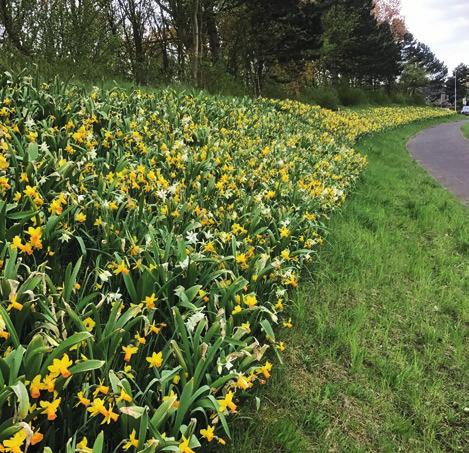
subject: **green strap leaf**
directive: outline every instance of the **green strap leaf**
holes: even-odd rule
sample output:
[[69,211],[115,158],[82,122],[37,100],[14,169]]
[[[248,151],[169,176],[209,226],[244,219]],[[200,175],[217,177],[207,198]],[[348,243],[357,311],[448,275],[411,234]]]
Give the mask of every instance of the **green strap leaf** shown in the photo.
[[11,340],[16,348],[20,346],[20,343],[18,335],[14,326],[7,311],[5,310],[3,306],[0,305],[0,315],[2,318],[5,324],[6,328],[10,335]]
[[11,388],[17,396],[18,404],[17,413],[17,417],[21,420],[25,418],[28,414],[29,404],[29,399],[28,392],[23,382],[19,381],[16,384],[11,386]]
[[92,452],[93,453],[101,453],[103,452],[104,442],[104,434],[102,430],[97,437],[93,445]]
[[48,356],[41,369],[41,375],[45,375],[47,372],[47,367],[52,363],[54,359],[60,357],[73,346],[79,343],[92,337],[92,335],[88,332],[77,332],[59,344]]
[[69,368],[69,371],[74,375],[91,371],[98,369],[100,369],[105,363],[105,361],[99,360],[86,360],[88,361],[81,362]]

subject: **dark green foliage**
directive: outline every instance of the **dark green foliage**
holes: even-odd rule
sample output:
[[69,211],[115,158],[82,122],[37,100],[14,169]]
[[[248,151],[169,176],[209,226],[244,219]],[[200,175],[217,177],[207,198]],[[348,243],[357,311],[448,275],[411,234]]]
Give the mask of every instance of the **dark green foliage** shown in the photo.
[[354,106],[367,103],[368,99],[367,93],[362,89],[353,87],[346,85],[340,85],[337,90],[340,102],[344,106]]
[[437,60],[428,47],[414,40],[413,36],[396,33],[395,19],[377,13],[375,0],[84,0],[52,0],[45,2],[30,0],[1,1],[0,24],[3,28],[3,39],[0,45],[0,68],[17,70],[34,66],[45,80],[56,76],[98,84],[110,79],[132,81],[139,85],[189,84],[212,93],[301,98],[331,108],[341,105],[380,104],[391,100],[380,91],[385,88],[389,95],[395,92],[400,74],[402,82],[398,88],[412,95],[420,93],[432,100],[440,95],[447,69]]
[[[351,107],[365,105],[375,105],[382,106],[395,104],[400,105],[425,105],[425,98],[419,94],[410,95],[404,92],[395,90],[390,92],[385,89],[370,89],[350,87],[346,85],[342,85],[337,88],[330,86],[309,87],[302,89],[297,97],[300,101],[308,103],[317,104],[325,108],[336,110],[341,106],[346,106]],[[271,91],[272,94],[280,94]]]
[[402,46],[402,57],[404,64],[404,68],[400,82],[404,89],[412,95],[420,93],[426,97],[432,102],[437,102],[441,98],[448,72],[447,68],[434,54],[428,46],[418,41],[408,32],[404,38]]
[[324,108],[327,108],[332,110],[336,110],[340,104],[339,96],[336,89],[332,87],[326,86],[318,86],[320,87],[305,88],[302,92],[299,98],[302,102],[317,104]]
[[332,81],[336,83],[340,80],[357,84],[365,84],[369,86],[375,86],[384,83],[390,86],[400,72],[400,46],[393,36],[389,24],[385,22],[380,23],[372,13],[373,5],[373,0],[341,0],[334,3],[324,16],[324,43],[322,55],[322,62],[330,73]]
[[456,79],[456,88],[457,104],[458,108],[462,108],[462,99],[468,96],[469,92],[468,88],[469,78],[469,66],[462,63],[457,66],[453,72],[452,76],[447,79],[446,84],[446,92],[452,105],[454,105],[455,95],[455,77]]

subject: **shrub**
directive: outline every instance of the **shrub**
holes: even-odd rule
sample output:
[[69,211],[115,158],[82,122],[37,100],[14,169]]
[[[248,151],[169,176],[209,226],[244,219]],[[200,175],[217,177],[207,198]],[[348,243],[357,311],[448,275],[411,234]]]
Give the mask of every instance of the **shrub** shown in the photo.
[[359,88],[353,87],[346,85],[340,85],[337,91],[340,103],[344,106],[354,106],[366,104],[368,102],[367,93],[363,90]]
[[324,108],[333,110],[337,110],[340,103],[339,96],[336,89],[332,87],[328,86],[321,86],[308,88],[303,89],[299,96],[299,100],[307,103],[316,104]]

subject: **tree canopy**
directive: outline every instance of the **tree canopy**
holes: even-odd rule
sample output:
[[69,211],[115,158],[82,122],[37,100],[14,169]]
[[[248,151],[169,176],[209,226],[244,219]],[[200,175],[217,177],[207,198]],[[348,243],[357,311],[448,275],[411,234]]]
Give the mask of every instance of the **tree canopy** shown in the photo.
[[31,62],[58,71],[64,71],[82,78],[117,77],[131,79],[140,84],[159,82],[186,82],[203,87],[227,79],[236,81],[255,94],[262,95],[266,82],[287,86],[298,86],[306,80],[316,84],[336,84],[370,88],[391,87],[399,83],[410,92],[421,91],[430,98],[437,96],[444,88],[447,72],[446,68],[425,45],[415,40],[406,30],[399,0],[41,0],[0,0],[1,62]]

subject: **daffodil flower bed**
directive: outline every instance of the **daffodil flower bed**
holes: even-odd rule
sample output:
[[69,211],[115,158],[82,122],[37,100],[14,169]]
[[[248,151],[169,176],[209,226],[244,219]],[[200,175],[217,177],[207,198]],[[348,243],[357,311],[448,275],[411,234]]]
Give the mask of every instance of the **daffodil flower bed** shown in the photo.
[[273,360],[265,357],[269,348],[279,355],[287,346],[276,340],[276,329],[293,327],[287,311],[292,289],[296,288],[305,262],[314,267],[316,248],[324,242],[326,218],[343,203],[367,162],[352,146],[359,136],[425,118],[448,115],[449,111],[426,108],[377,108],[337,113],[291,101],[239,99],[163,91],[156,93],[86,90],[58,83],[36,86],[29,78],[4,74],[0,81],[0,353],[0,452],[22,452],[29,448],[55,452],[168,451],[191,453],[209,441],[224,444],[230,439],[229,418],[244,395],[270,377]]

